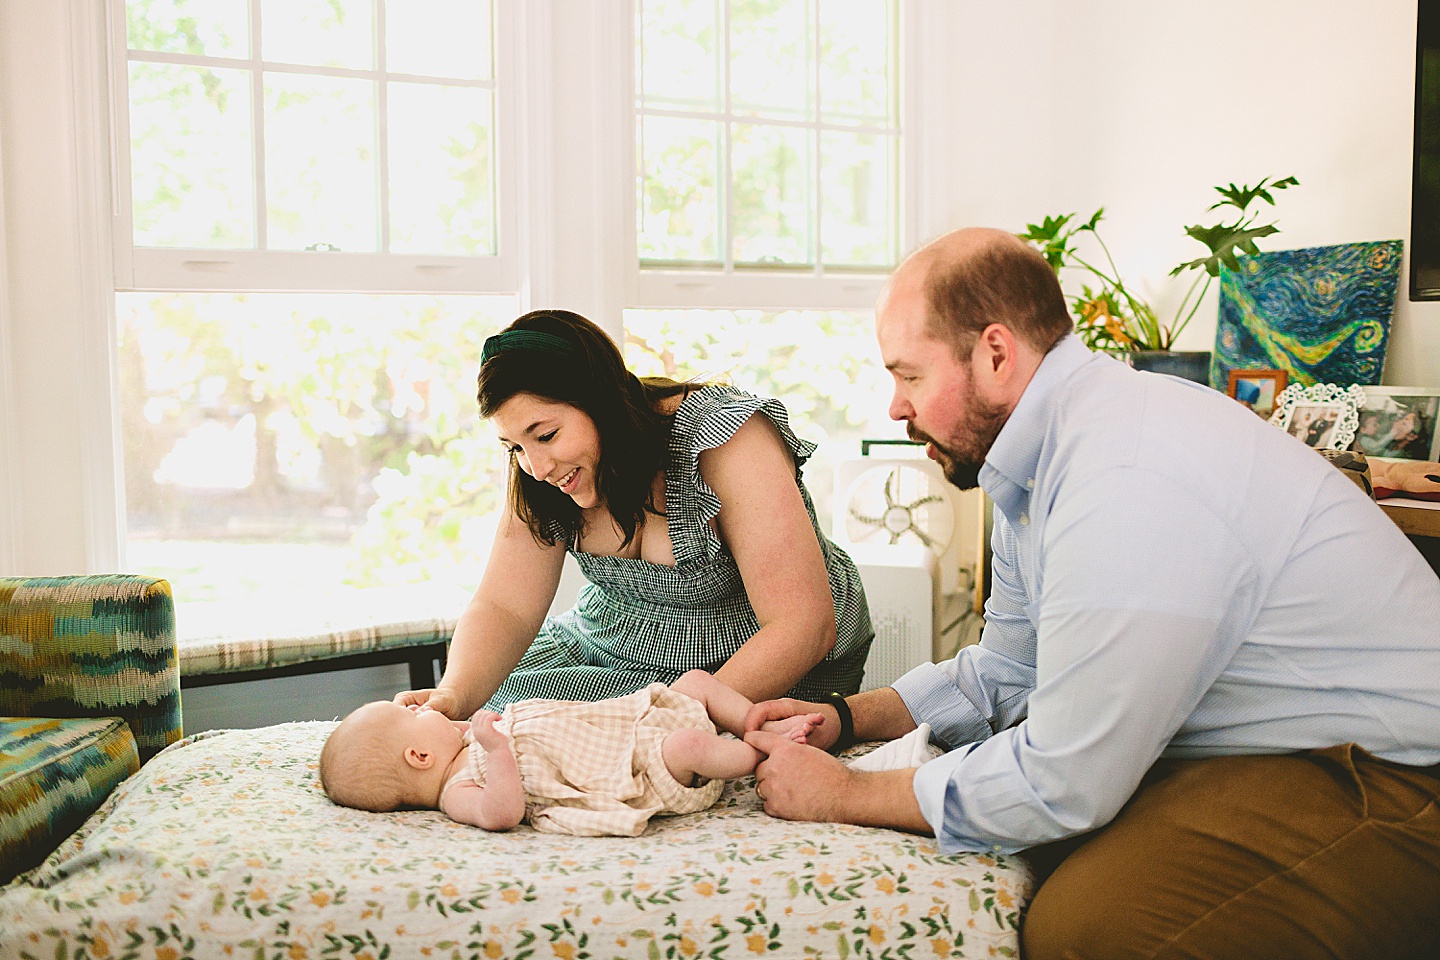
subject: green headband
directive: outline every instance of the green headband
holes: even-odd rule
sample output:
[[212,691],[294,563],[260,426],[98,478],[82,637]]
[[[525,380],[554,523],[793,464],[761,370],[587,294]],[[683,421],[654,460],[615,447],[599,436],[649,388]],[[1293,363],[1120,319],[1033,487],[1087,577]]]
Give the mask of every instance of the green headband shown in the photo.
[[496,355],[515,349],[526,349],[566,356],[574,356],[575,347],[568,341],[557,335],[529,329],[512,329],[489,337],[484,341],[481,360],[482,365]]

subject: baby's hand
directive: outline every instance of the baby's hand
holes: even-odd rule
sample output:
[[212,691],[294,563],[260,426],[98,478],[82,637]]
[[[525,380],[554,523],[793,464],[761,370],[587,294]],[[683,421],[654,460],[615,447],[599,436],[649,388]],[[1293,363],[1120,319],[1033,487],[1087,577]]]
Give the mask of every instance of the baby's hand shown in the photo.
[[476,712],[471,719],[471,731],[476,742],[488,752],[499,748],[507,746],[507,739],[495,729],[495,723],[501,718],[501,714],[483,709]]
[[759,729],[780,735],[799,743],[804,744],[809,733],[823,725],[824,721],[824,715],[818,713],[797,715],[784,719],[763,723]]

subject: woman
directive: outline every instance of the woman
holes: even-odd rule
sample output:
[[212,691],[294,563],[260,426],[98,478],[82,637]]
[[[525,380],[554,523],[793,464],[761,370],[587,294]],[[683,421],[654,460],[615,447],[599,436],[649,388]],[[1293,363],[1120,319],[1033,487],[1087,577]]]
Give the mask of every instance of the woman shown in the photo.
[[[754,702],[788,694],[813,700],[857,689],[873,631],[854,562],[821,534],[799,469],[815,448],[792,434],[783,405],[729,387],[637,378],[627,370],[613,340],[589,320],[564,310],[528,313],[485,343],[479,380],[479,408],[511,455],[509,498],[482,581],[457,624],[443,678],[436,689],[402,692],[396,702],[434,708],[457,720],[525,698],[598,700],[676,679],[690,669],[705,669]],[[589,582],[571,611],[546,620],[569,550]]]

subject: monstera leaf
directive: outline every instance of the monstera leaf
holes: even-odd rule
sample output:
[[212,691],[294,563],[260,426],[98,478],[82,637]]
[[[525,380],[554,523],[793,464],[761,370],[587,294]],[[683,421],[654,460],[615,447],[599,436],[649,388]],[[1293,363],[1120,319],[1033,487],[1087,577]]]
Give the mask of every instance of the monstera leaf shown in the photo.
[[1187,235],[1205,244],[1211,251],[1211,255],[1180,264],[1169,273],[1173,276],[1190,269],[1201,267],[1212,277],[1218,276],[1221,262],[1232,269],[1238,269],[1238,251],[1250,254],[1259,252],[1253,240],[1279,232],[1273,224],[1249,229],[1244,220],[1235,224],[1206,227],[1198,225],[1187,227],[1185,231]]
[[1253,186],[1230,184],[1214,188],[1223,198],[1206,209],[1215,210],[1225,207],[1234,207],[1242,212],[1240,219],[1230,224],[1221,223],[1213,226],[1193,225],[1185,228],[1186,235],[1201,242],[1211,251],[1210,255],[1180,264],[1169,273],[1174,276],[1187,270],[1201,268],[1211,277],[1218,277],[1221,263],[1232,269],[1238,269],[1238,253],[1253,254],[1259,252],[1254,240],[1279,232],[1273,224],[1254,226],[1259,215],[1243,216],[1251,203],[1259,199],[1273,206],[1275,202],[1272,192],[1300,185],[1297,177],[1289,176],[1277,180],[1263,179]]
[[[1098,285],[1084,285],[1081,295],[1070,298],[1078,332],[1090,348],[1115,352],[1170,349],[1200,305],[1211,281],[1219,276],[1221,264],[1238,270],[1240,255],[1259,253],[1255,240],[1279,232],[1274,224],[1257,224],[1258,215],[1247,211],[1257,200],[1274,206],[1274,192],[1300,185],[1297,178],[1290,176],[1277,179],[1264,178],[1253,186],[1232,183],[1214,188],[1221,197],[1206,212],[1231,206],[1240,212],[1235,222],[1186,226],[1185,234],[1205,245],[1210,255],[1182,263],[1169,273],[1172,277],[1188,270],[1202,269],[1182,299],[1171,322],[1162,322],[1147,302],[1128,289],[1097,228],[1104,215],[1104,207],[1097,210],[1084,222],[1074,213],[1046,217],[1039,223],[1030,223],[1018,237],[1033,244],[1058,275],[1065,267],[1080,271]],[[1104,258],[1090,256],[1077,248],[1076,240],[1084,233],[1091,234],[1086,243],[1089,249],[1098,249]]]
[[1264,178],[1253,187],[1245,186],[1238,186],[1232,182],[1226,187],[1218,186],[1214,188],[1222,196],[1221,200],[1211,205],[1207,210],[1214,210],[1226,206],[1232,206],[1243,211],[1256,199],[1261,199],[1274,206],[1275,200],[1270,191],[1280,190],[1299,185],[1298,179],[1292,175],[1275,181]]

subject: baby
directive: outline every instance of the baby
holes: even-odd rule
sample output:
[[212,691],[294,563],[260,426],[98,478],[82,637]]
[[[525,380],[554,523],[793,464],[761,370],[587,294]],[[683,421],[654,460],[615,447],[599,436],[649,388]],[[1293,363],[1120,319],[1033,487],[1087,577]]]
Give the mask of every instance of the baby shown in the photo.
[[[377,700],[354,711],[329,735],[320,755],[320,779],[328,797],[337,804],[379,812],[405,807],[438,809],[454,820],[494,831],[507,830],[527,817],[537,831],[587,836],[638,836],[653,815],[691,814],[717,801],[725,780],[751,774],[764,755],[742,741],[719,736],[715,726],[741,737],[750,701],[704,670],[685,673],[668,687],[657,683],[627,695],[592,703],[535,699],[512,703],[500,714],[482,709],[467,722],[453,721],[439,713]],[[818,713],[767,723],[763,728],[801,742],[824,721]]]

